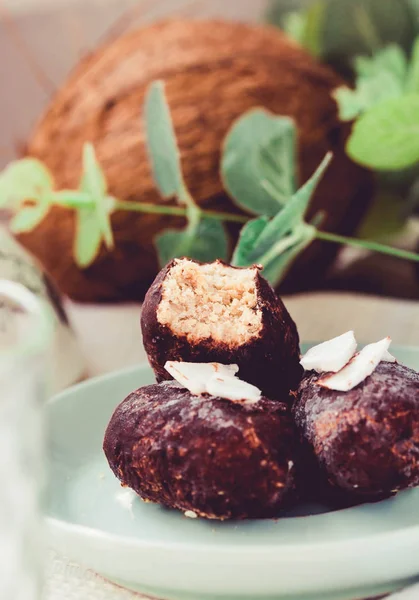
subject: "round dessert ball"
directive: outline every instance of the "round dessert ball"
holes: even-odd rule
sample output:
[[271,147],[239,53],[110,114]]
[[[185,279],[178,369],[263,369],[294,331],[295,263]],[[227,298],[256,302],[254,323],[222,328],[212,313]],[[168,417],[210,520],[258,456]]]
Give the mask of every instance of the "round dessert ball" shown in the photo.
[[265,518],[274,517],[293,500],[296,486],[294,461],[296,434],[292,419],[285,405],[262,397],[257,403],[246,405],[211,396],[194,396],[176,382],[163,382],[138,389],[129,395],[118,407],[112,417],[106,432],[103,447],[111,469],[124,486],[129,486],[144,499],[184,511],[193,511],[199,516],[211,519],[224,519]]
[[315,384],[323,375],[311,373],[303,379],[293,410],[296,423],[304,439],[312,450],[322,471],[331,485],[361,499],[371,499],[385,497],[403,489],[419,485],[419,374],[405,366],[395,363],[381,362],[373,373],[351,391],[343,392],[326,389]]
[[[301,185],[310,177],[328,150],[334,152],[334,159],[319,187],[308,213],[309,219],[321,210],[326,214],[321,228],[341,234],[352,234],[367,210],[372,190],[372,179],[369,173],[352,162],[344,151],[350,125],[339,122],[337,106],[331,92],[343,82],[330,69],[317,63],[310,55],[277,29],[227,21],[177,19],[151,24],[126,34],[96,49],[83,59],[54,97],[27,143],[27,154],[45,162],[52,173],[58,189],[76,189],[80,182],[83,142],[92,142],[107,179],[110,194],[124,201],[163,203],[152,178],[145,142],[145,129],[140,117],[147,88],[154,80],[163,79],[180,150],[185,181],[197,203],[203,207],[235,212],[239,210],[225,191],[220,176],[220,157],[225,136],[236,119],[252,108],[263,107],[276,114],[293,117],[298,129],[298,174]],[[40,259],[64,293],[81,302],[142,300],[159,269],[154,237],[165,228],[184,226],[184,221],[178,217],[117,211],[112,216],[116,250],[109,252],[104,248],[89,269],[79,269],[73,258],[74,233],[76,225],[73,212],[57,206],[52,208],[47,217],[35,230],[19,236],[21,242]],[[337,245],[317,242],[310,247],[290,272],[293,283],[305,289],[310,283],[318,284],[319,274],[336,254]],[[229,230],[233,239],[237,239],[238,227]]]
[[261,276],[259,267],[245,268],[234,268],[220,261],[204,264],[188,259],[175,259],[161,271],[148,291],[143,305],[141,321],[144,346],[158,382],[172,377],[163,367],[168,360],[190,362],[215,362],[238,365],[240,378],[256,386],[269,398],[286,400],[291,390],[297,389],[303,371],[299,361],[299,338],[296,326],[282,302],[265,279]]

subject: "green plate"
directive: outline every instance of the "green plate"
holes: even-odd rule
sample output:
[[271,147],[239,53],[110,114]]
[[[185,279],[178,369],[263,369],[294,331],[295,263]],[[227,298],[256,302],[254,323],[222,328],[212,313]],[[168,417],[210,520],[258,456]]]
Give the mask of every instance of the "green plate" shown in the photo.
[[[47,497],[47,519],[51,544],[55,549],[117,583],[167,600],[306,600],[351,599],[376,595],[404,586],[419,576],[419,489],[404,492],[389,500],[334,512],[323,506],[304,506],[278,520],[233,522],[218,522],[188,519],[181,513],[143,502],[129,491],[122,489],[110,470],[102,452],[102,441],[106,426],[115,407],[131,390],[154,381],[149,366],[143,365],[87,381],[69,389],[52,400],[48,405],[51,430],[51,474]],[[419,349],[393,347],[392,351],[401,362],[419,370]]]

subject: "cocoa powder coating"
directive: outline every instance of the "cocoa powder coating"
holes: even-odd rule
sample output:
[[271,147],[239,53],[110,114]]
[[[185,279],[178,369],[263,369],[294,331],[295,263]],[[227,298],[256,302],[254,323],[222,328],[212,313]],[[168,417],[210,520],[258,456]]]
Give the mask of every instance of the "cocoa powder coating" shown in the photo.
[[322,375],[311,373],[304,377],[293,410],[296,423],[304,440],[316,458],[322,473],[333,487],[338,488],[353,497],[364,499],[382,498],[403,489],[419,485],[419,374],[405,366],[395,363],[381,362],[373,373],[354,389],[348,392],[339,392],[319,387],[316,383]]
[[[161,324],[158,319],[158,307],[162,300],[162,287],[171,270],[177,262],[177,258],[162,269],[147,293],[144,302],[142,310],[141,323],[144,346],[150,363],[155,373],[157,381],[168,380],[172,378],[164,367],[166,361],[203,362],[218,362],[224,364],[237,364],[239,368],[238,377],[256,386],[269,398],[288,401],[290,390],[297,389],[303,370],[299,362],[299,338],[296,326],[283,303],[260,273],[255,268],[255,276],[257,300],[257,308],[261,314],[262,329],[251,339],[243,344],[226,343],[209,337],[193,341],[184,336],[176,335],[169,326]],[[232,328],[236,324],[232,318]],[[198,265],[197,261],[190,261]]]
[[129,486],[144,499],[184,511],[193,511],[199,516],[212,519],[274,518],[292,501],[295,493],[295,450],[296,434],[289,411],[284,404],[263,398],[258,403],[247,406],[211,396],[196,397],[175,382],[164,382],[141,388],[133,392],[118,406],[107,428],[103,447],[111,469],[124,486]]

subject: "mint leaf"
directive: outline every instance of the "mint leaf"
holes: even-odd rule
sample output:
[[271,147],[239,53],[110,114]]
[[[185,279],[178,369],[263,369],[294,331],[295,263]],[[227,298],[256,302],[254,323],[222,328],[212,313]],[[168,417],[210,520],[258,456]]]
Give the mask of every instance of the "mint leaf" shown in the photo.
[[249,257],[257,243],[259,237],[269,222],[269,218],[266,216],[262,216],[247,222],[242,228],[236,247],[234,251],[231,263],[232,265],[241,267],[249,266],[252,262]]
[[334,91],[333,95],[338,104],[339,110],[339,118],[343,121],[348,121],[353,119],[370,108],[390,98],[397,98],[403,95],[403,89],[399,82],[392,74],[387,71],[383,71],[373,75],[371,78],[360,81],[355,91],[343,86]]
[[156,236],[155,241],[158,253],[159,262],[162,267],[174,258],[185,256],[204,262],[211,262],[219,258],[225,260],[228,258],[228,242],[225,230],[221,222],[213,219],[205,218],[201,218],[196,224],[192,231],[190,227],[181,230],[169,229]]
[[339,115],[339,119],[342,121],[351,121],[364,111],[369,102],[362,96],[365,95],[358,90],[353,90],[344,85],[334,90],[332,94],[338,105]]
[[405,53],[399,45],[395,44],[390,44],[375,53],[371,58],[364,57],[355,59],[355,65],[357,73],[361,78],[366,77],[385,71],[392,75],[395,81],[398,81],[401,89],[405,86],[408,67],[408,61]]
[[12,208],[16,208],[26,200],[38,201],[48,195],[53,188],[54,182],[51,173],[40,161],[30,158],[27,158],[10,163],[0,175],[0,206],[8,206]]
[[344,121],[352,120],[360,114],[383,101],[402,96],[406,87],[407,69],[407,59],[402,49],[394,44],[379,51],[372,57],[359,57],[355,60],[356,86],[353,90],[345,86],[337,88],[333,94],[338,104],[340,119]]
[[361,116],[355,124],[350,138],[346,146],[347,152],[352,159],[362,165],[379,170],[397,170],[409,167],[419,161],[419,95],[412,94],[403,97],[382,102]]
[[288,117],[275,116],[264,109],[256,108],[247,112],[234,123],[224,141],[221,165],[221,173],[225,188],[241,208],[256,214],[276,215],[279,207],[284,204],[295,189],[295,174],[296,136],[294,122]]

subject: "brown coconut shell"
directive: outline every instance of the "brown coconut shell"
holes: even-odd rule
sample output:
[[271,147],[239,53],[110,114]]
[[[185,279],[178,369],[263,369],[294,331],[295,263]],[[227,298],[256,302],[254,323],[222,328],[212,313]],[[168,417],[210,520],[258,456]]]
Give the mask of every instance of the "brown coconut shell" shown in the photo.
[[[179,143],[186,183],[200,205],[238,210],[223,191],[219,173],[221,144],[234,120],[252,107],[263,106],[275,113],[293,117],[298,125],[300,174],[301,183],[311,175],[327,151],[332,150],[336,155],[312,204],[311,214],[322,208],[328,213],[324,228],[344,234],[352,233],[366,209],[371,189],[370,175],[346,158],[343,148],[348,129],[338,121],[336,104],[330,93],[341,82],[329,68],[322,66],[277,29],[229,22],[172,20],[151,25],[128,34],[97,50],[80,63],[53,100],[28,143],[28,154],[41,159],[52,170],[59,188],[77,187],[80,178],[82,147],[85,141],[92,141],[107,176],[111,193],[121,199],[161,203],[153,182],[144,142],[144,129],[140,116],[147,87],[155,79],[163,78]],[[43,263],[65,293],[79,301],[140,300],[159,270],[153,240],[156,233],[169,226],[180,226],[183,220],[162,216],[117,212],[112,218],[117,246],[113,252],[102,250],[95,263],[85,270],[79,269],[73,259],[74,217],[71,211],[55,207],[38,229],[19,238]],[[294,285],[306,287],[316,280],[333,255],[335,247],[313,246],[289,274]]]

